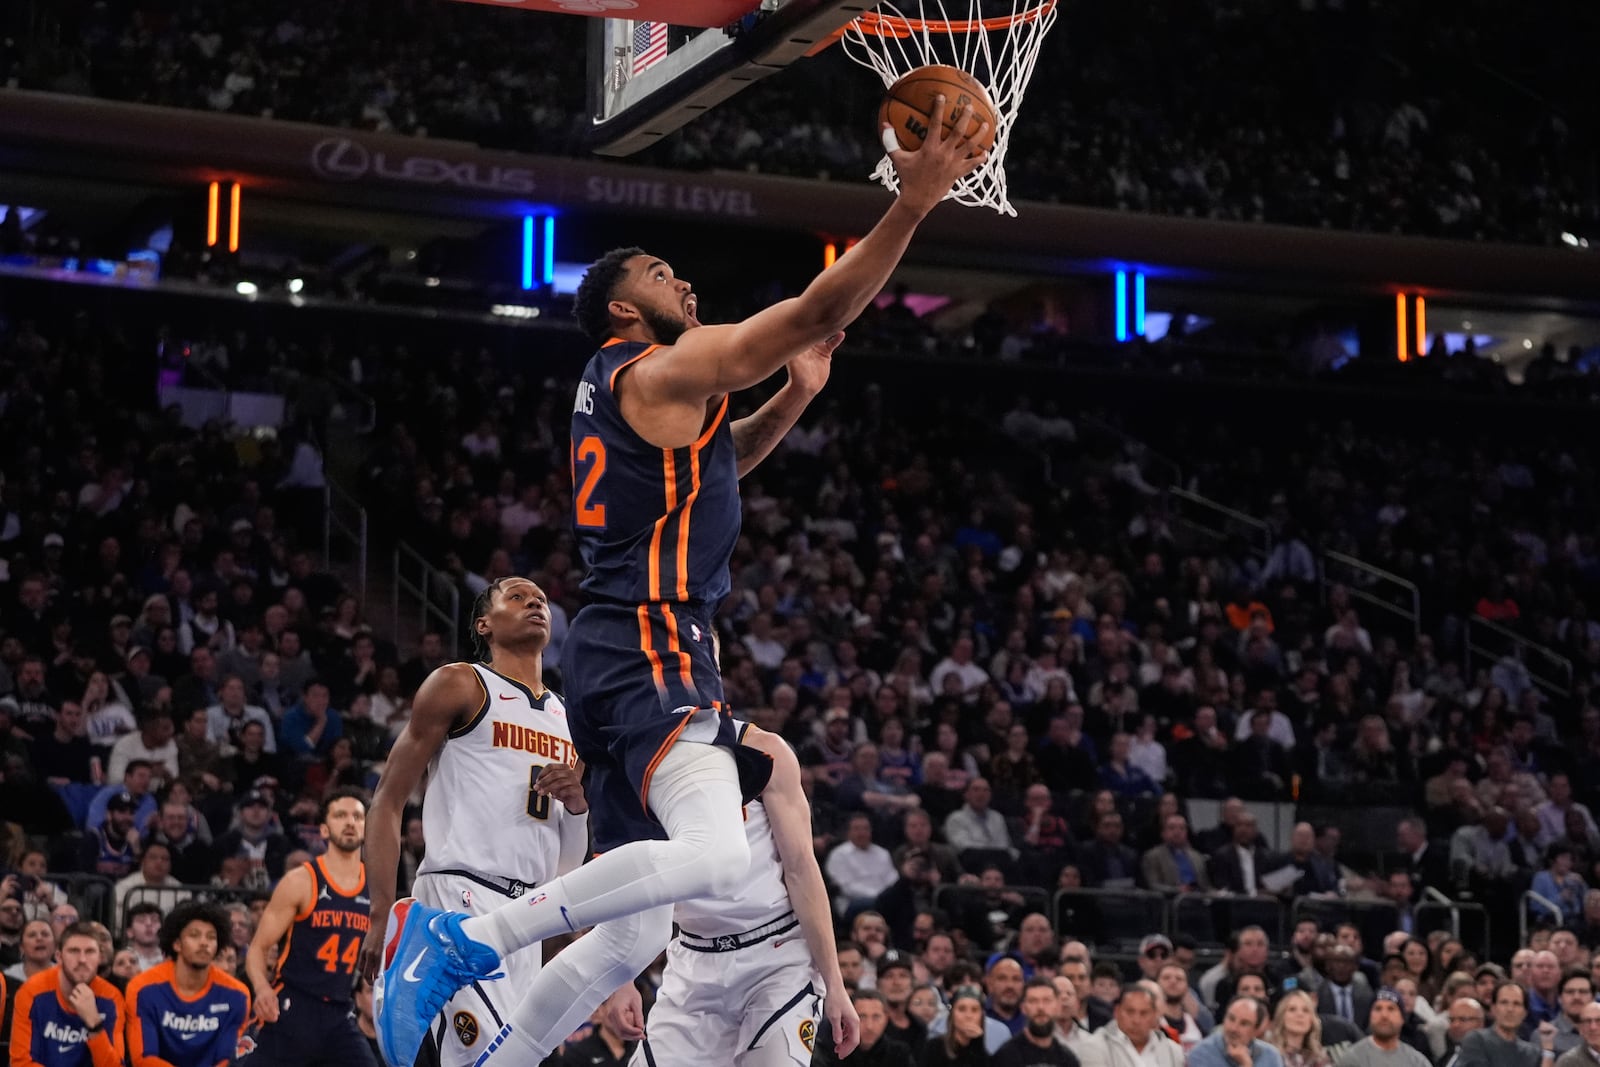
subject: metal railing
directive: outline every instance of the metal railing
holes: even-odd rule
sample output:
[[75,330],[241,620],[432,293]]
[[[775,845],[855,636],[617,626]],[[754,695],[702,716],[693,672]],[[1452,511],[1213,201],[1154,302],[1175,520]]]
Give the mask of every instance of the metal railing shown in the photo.
[[1171,932],[1188,934],[1201,943],[1217,944],[1226,943],[1228,934],[1247,926],[1260,926],[1266,932],[1271,943],[1277,945],[1287,942],[1285,922],[1287,910],[1279,898],[1211,892],[1175,894],[1170,898],[1168,927]]
[[[1418,930],[1424,932],[1432,928],[1448,929],[1453,937],[1474,950],[1479,959],[1488,959],[1491,954],[1491,937],[1489,913],[1482,904],[1453,900],[1430,888],[1427,892],[1430,898],[1416,905],[1413,910]],[[1444,913],[1445,921],[1440,927],[1430,927],[1426,921],[1433,913]],[[1463,924],[1463,916],[1470,918],[1470,923]]]
[[1080,427],[1116,440],[1122,444],[1125,456],[1136,463],[1149,482],[1157,486],[1182,486],[1185,480],[1182,467],[1177,461],[1151,447],[1147,443],[1100,417],[1085,413],[1080,413],[1074,417]]
[[1081,938],[1102,946],[1135,945],[1145,936],[1152,933],[1170,934],[1169,915],[1165,894],[1135,889],[1100,889],[1080,888],[1057,890],[1051,902],[1051,920],[1059,936]]
[[1492,665],[1508,656],[1516,658],[1527,671],[1534,684],[1554,695],[1564,697],[1571,696],[1574,673],[1572,661],[1546,646],[1533,641],[1498,623],[1474,615],[1468,617],[1466,624],[1464,676],[1470,678],[1477,665]]
[[69,903],[76,907],[81,921],[94,921],[111,928],[115,917],[115,901],[114,880],[104,875],[81,873],[52,873],[47,876],[46,880],[59,886],[66,892]]
[[1419,588],[1415,583],[1349,555],[1331,550],[1322,553],[1319,566],[1322,603],[1327,604],[1329,591],[1337,584],[1345,587],[1351,599],[1375,608],[1397,619],[1410,628],[1413,641],[1421,636],[1421,605]]
[[1559,924],[1563,914],[1561,907],[1558,903],[1530,889],[1522,893],[1518,902],[1519,944],[1527,945],[1530,924],[1529,919],[1529,904],[1533,903],[1545,909],[1554,917],[1554,921]]
[[1167,491],[1168,505],[1174,521],[1195,533],[1220,545],[1236,536],[1241,537],[1252,555],[1262,561],[1271,553],[1273,540],[1271,530],[1266,522],[1177,485],[1171,485]]
[[325,477],[322,543],[322,553],[325,565],[333,566],[335,547],[343,548],[348,546],[350,553],[348,564],[354,572],[356,594],[361,602],[363,612],[367,610],[369,536],[368,513],[358,500],[329,478]]
[[340,397],[334,409],[334,416],[347,425],[355,435],[364,436],[372,432],[377,423],[377,408],[375,400],[355,384],[339,376],[324,373],[319,377],[331,384]]
[[419,634],[427,631],[430,617],[443,632],[448,656],[452,661],[458,659],[461,615],[460,592],[453,579],[430,563],[410,546],[402,542],[396,546],[392,556],[392,573],[390,621],[392,629],[391,637],[398,643],[402,637],[400,629],[403,593],[415,601]]
[[265,887],[233,887],[204,884],[181,884],[166,886],[136,885],[124,891],[120,900],[115,901],[115,917],[117,925],[113,930],[119,930],[126,925],[127,911],[140,903],[154,902],[167,914],[177,903],[189,900],[196,900],[226,905],[237,903],[247,904],[256,899],[265,897],[269,890]]

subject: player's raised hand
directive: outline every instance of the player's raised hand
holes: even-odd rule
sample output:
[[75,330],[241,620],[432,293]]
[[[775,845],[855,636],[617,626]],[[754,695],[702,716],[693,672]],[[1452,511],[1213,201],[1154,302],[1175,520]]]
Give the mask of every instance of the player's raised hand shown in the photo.
[[630,982],[617,989],[601,1006],[602,1018],[606,1025],[625,1041],[639,1041],[645,1034],[641,994],[635,984]]
[[990,128],[987,120],[975,129],[965,130],[968,108],[959,104],[950,116],[951,130],[945,128],[947,101],[941,93],[936,96],[925,139],[918,149],[909,152],[892,146],[893,128],[885,124],[880,132],[886,136],[885,144],[900,180],[900,200],[924,215],[942,200],[957,181],[984,164],[989,152],[976,148],[986,140]]
[[543,767],[533,785],[534,790],[542,795],[553,797],[562,803],[569,813],[576,815],[587,813],[588,807],[582,784],[581,762],[578,769],[554,764]]
[[845,996],[828,996],[824,1001],[824,1010],[833,1035],[835,1054],[840,1058],[848,1057],[858,1046],[860,1039],[860,1022],[858,1014],[850,998]]
[[790,360],[787,366],[789,382],[808,396],[816,396],[827,382],[831,369],[831,358],[834,351],[844,340],[845,334],[841,331],[831,335]]

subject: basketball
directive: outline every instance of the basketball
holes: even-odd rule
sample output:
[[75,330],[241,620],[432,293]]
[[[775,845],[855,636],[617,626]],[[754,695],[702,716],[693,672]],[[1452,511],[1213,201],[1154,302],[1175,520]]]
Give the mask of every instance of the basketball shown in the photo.
[[914,69],[897,80],[889,89],[879,109],[879,129],[888,124],[902,149],[912,152],[922,144],[934,109],[936,96],[942,93],[946,97],[945,128],[947,136],[955,129],[951,119],[962,104],[968,109],[962,120],[964,132],[974,132],[986,121],[990,126],[982,138],[973,141],[975,150],[992,150],[998,127],[998,117],[993,103],[981,83],[970,74],[955,67],[943,65],[929,65]]

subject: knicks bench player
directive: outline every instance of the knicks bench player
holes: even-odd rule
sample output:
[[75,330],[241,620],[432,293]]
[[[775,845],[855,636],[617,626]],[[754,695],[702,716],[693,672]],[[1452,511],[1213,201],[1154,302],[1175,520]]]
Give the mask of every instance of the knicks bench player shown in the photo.
[[[493,971],[504,956],[555,935],[595,927],[554,959],[537,984],[560,995],[525,995],[495,1043],[508,1064],[537,1064],[563,1039],[559,1021],[580,1004],[586,1013],[655,958],[670,942],[674,903],[730,893],[741,885],[751,862],[740,808],[762,788],[771,763],[741,757],[710,639],[713,614],[729,588],[728,562],[740,530],[738,480],[775,446],[821,385],[842,331],[885,286],[918,225],[959,179],[984,162],[970,134],[945,133],[942,98],[919,150],[892,152],[902,191],[873,230],[802,293],[735,325],[700,326],[692,288],[660,260],[637,249],[613,250],[589,269],[575,302],[579,322],[600,347],[581,376],[571,421],[575,533],[589,573],[583,584],[590,601],[571,623],[562,664],[577,755],[587,763],[597,859],[492,913],[467,919],[414,904],[396,930],[379,1033],[395,1063],[409,1063],[437,1012],[460,987]],[[787,366],[789,385],[737,427],[728,422],[729,395],[759,384]],[[403,967],[427,979],[397,986],[394,972]],[[951,116],[956,131],[965,127],[959,107]]]
[[[449,664],[434,671],[417,691],[410,720],[390,753],[373,802],[366,834],[374,921],[363,969],[370,977],[378,974],[383,929],[395,895],[404,806],[427,772],[423,812],[426,849],[413,889],[414,899],[427,906],[464,915],[480,915],[529,895],[545,882],[582,864],[589,848],[586,809],[563,704],[543,683],[542,654],[551,634],[546,594],[530,579],[507,576],[481,592],[472,609],[472,641],[479,662]],[[502,978],[477,980],[453,997],[430,1031],[442,1067],[469,1067],[498,1032],[541,965],[540,946],[506,956]],[[381,979],[374,987],[374,1014],[380,1014],[387,991]],[[393,905],[397,919],[412,905],[410,898]]]
[[231,917],[219,904],[184,902],[167,915],[161,926],[160,943],[166,961],[130,979],[125,994],[129,1019],[126,1039],[131,1067],[223,1067],[238,1058],[250,1016],[251,994],[242,982],[213,965],[218,947],[231,941]]

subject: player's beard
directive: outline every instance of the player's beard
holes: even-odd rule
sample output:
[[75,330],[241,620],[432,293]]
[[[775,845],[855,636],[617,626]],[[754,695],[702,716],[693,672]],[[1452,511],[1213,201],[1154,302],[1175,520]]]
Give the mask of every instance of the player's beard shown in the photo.
[[349,854],[359,852],[363,844],[363,837],[357,836],[354,841],[348,844],[336,837],[329,839],[330,846],[339,849],[342,853]]
[[680,313],[679,317],[675,318],[665,312],[650,308],[641,308],[641,317],[649,328],[659,345],[673,345],[688,328],[687,318]]

